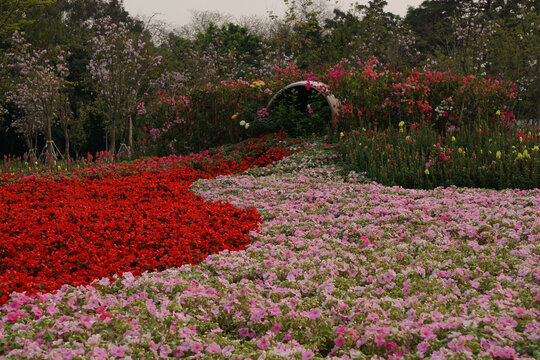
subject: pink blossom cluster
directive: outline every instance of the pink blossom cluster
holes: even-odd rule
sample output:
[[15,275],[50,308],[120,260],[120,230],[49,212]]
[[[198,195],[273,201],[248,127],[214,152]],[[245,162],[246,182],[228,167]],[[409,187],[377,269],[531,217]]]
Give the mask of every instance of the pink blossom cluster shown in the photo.
[[111,120],[115,122],[120,115],[126,115],[135,110],[139,113],[144,113],[144,107],[141,108],[139,101],[141,86],[148,77],[150,70],[161,62],[161,56],[153,56],[148,53],[149,46],[144,40],[131,33],[124,24],[115,24],[110,17],[97,20],[95,25],[96,35],[91,39],[92,57],[87,67],[93,79],[96,83],[99,94],[106,106]]
[[257,116],[261,118],[264,118],[269,116],[269,113],[267,108],[263,108],[257,111]]

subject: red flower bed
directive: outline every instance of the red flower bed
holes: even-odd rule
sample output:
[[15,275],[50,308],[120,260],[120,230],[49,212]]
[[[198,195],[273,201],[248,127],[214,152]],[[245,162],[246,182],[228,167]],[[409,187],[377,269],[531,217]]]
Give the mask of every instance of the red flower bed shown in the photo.
[[252,166],[264,166],[290,153],[288,149],[272,147],[268,139],[261,139],[235,149],[225,159],[223,154],[206,152],[185,157],[173,157],[83,171],[77,178],[59,180],[31,177],[0,187],[0,304],[5,303],[12,291],[32,293],[53,291],[64,284],[78,285],[87,284],[96,279],[129,271],[136,274],[149,270],[160,270],[200,261],[210,254],[226,249],[237,250],[247,246],[249,231],[257,228],[261,218],[254,208],[243,210],[234,208],[231,204],[206,202],[189,190],[191,183],[198,179],[242,171]]

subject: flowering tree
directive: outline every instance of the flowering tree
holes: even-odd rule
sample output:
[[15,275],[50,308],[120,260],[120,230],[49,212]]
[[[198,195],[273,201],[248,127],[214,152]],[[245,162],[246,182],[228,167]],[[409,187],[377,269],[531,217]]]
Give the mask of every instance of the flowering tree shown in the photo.
[[88,68],[97,86],[99,99],[104,107],[108,118],[111,132],[110,145],[110,150],[116,152],[116,131],[117,125],[122,125],[122,120],[127,123],[129,131],[128,139],[130,148],[132,147],[132,121],[131,114],[136,110],[138,95],[149,74],[149,70],[160,63],[161,57],[150,55],[148,44],[141,38],[129,32],[125,25],[112,23],[110,16],[97,21],[95,25],[97,32],[96,36],[90,41],[93,53]]
[[52,141],[52,126],[66,100],[63,92],[67,83],[66,79],[69,73],[66,65],[65,52],[58,48],[51,51],[36,49],[26,42],[21,34],[16,32],[12,38],[17,45],[14,52],[7,55],[9,61],[8,66],[18,72],[20,76],[14,77],[12,89],[8,94],[8,100],[14,103],[22,113],[13,122],[12,126],[23,135],[29,148],[34,148],[37,143],[38,134],[44,132],[48,144],[47,151],[52,155],[54,151]]

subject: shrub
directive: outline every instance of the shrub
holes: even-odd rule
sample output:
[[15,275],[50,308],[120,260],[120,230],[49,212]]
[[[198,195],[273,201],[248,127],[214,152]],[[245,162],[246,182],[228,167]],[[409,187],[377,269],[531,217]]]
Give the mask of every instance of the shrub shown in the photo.
[[346,169],[367,173],[368,177],[386,185],[399,185],[412,188],[430,188],[449,185],[503,189],[512,187],[527,188],[539,187],[540,182],[540,171],[538,149],[540,142],[540,129],[530,125],[518,126],[511,111],[515,99],[514,84],[490,78],[485,79],[430,70],[422,72],[394,72],[389,68],[380,70],[376,58],[342,72],[334,92],[340,97],[344,104],[337,122],[338,146]]
[[[229,143],[236,143],[251,136],[277,132],[281,130],[294,137],[322,133],[327,127],[330,111],[324,96],[317,92],[306,88],[306,92],[289,97],[287,92],[284,99],[279,99],[270,113],[266,106],[274,93],[290,83],[305,79],[318,82],[312,73],[303,73],[293,63],[284,68],[276,67],[274,77],[252,81],[238,80],[229,80],[181,89],[158,89],[148,95],[146,100],[138,105],[138,123],[145,133],[139,144],[142,154],[166,155],[173,153],[186,154]],[[297,96],[307,96],[309,100],[300,102],[310,105],[311,110],[297,105]]]
[[249,122],[254,117],[258,109],[264,106],[273,92],[263,81],[248,82],[241,80],[230,80],[214,84],[209,83],[203,86],[198,86],[181,91],[176,89],[170,90],[161,89],[149,97],[147,101],[139,106],[140,121],[144,122],[147,135],[141,143],[144,152],[156,153],[160,155],[175,153],[191,153],[228,143],[236,143],[247,138],[249,134],[245,127],[239,126],[240,121]]
[[491,78],[484,79],[473,76],[465,76],[428,69],[423,72],[406,72],[392,71],[391,67],[381,68],[376,59],[372,59],[364,63],[359,63],[347,72],[342,73],[338,83],[333,91],[344,104],[340,120],[340,129],[350,129],[367,126],[373,129],[385,129],[391,126],[396,127],[399,122],[403,121],[410,124],[417,123],[429,123],[438,133],[443,134],[449,126],[462,127],[469,125],[476,126],[491,127],[501,122],[500,112],[507,116],[502,120],[513,120],[511,109],[515,102],[515,84],[508,82],[504,82]]

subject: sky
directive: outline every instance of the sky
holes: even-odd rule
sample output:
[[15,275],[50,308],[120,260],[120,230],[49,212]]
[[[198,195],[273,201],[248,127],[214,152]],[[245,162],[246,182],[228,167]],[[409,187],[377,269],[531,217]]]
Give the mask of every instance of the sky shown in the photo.
[[[269,10],[277,15],[282,16],[286,7],[283,0],[124,0],[124,8],[133,16],[141,16],[145,18],[155,15],[154,19],[163,21],[169,24],[173,27],[177,27],[188,24],[191,18],[191,10],[202,11],[210,10],[232,15],[236,18],[241,18],[242,16],[257,15],[263,17],[268,17]],[[387,0],[388,4],[385,10],[401,16],[405,15],[408,6],[418,7],[424,0]],[[331,5],[338,3],[338,7],[344,10],[348,10],[352,4],[357,3],[367,5],[369,0],[332,0]]]

